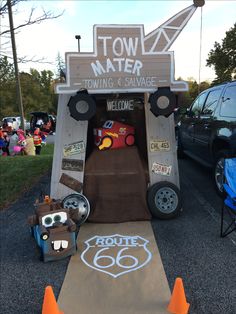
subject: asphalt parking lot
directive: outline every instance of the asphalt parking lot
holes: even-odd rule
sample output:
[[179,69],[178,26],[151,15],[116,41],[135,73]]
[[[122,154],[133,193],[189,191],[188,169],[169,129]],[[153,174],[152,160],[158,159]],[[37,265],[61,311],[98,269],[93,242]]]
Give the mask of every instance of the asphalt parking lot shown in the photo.
[[[210,172],[187,159],[179,162],[182,196],[183,194],[184,211],[179,218],[167,221],[153,220],[152,224],[155,235],[170,288],[172,289],[175,278],[179,276],[183,278],[187,300],[190,304],[190,314],[236,314],[236,289],[235,284],[236,274],[235,270],[236,252],[236,235],[223,239],[219,238],[220,216],[220,201],[211,185]],[[0,235],[1,239],[0,246],[1,266],[0,313],[9,314],[40,314],[44,291],[46,285],[52,285],[56,296],[58,295],[64,278],[69,258],[56,262],[44,263],[39,260],[39,253],[34,240],[30,235],[27,223],[27,217],[34,212],[33,204],[40,192],[49,193],[50,174],[41,179],[40,183],[30,191],[26,193],[6,211],[0,213]]]

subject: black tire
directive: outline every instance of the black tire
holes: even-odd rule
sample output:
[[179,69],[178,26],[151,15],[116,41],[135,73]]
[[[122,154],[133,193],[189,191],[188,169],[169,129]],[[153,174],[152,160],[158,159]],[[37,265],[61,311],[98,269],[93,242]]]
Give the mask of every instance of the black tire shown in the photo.
[[216,155],[215,161],[213,169],[213,176],[214,184],[216,191],[219,196],[223,198],[225,195],[223,188],[224,170],[224,159],[230,154],[225,150],[221,150],[223,151],[219,151]]
[[[167,87],[162,87],[164,88],[159,88],[155,93],[150,95],[149,100],[149,102],[151,106],[150,110],[156,117],[161,115],[162,116],[168,117],[173,112],[176,107],[176,97],[174,93],[170,91],[171,90]],[[165,102],[164,107],[160,100],[161,97],[166,100],[163,102]]]
[[[92,96],[84,92],[80,92],[76,95],[72,97],[71,97],[68,103],[68,105],[71,117],[78,121],[82,121],[91,119],[95,114],[96,112],[96,103]],[[80,110],[78,110],[78,106],[77,106],[80,101],[81,105]]]
[[147,195],[147,201],[149,209],[153,217],[161,219],[171,219],[177,217],[180,213],[182,209],[182,202],[180,192],[177,186],[172,183],[165,181],[156,183],[149,188]]

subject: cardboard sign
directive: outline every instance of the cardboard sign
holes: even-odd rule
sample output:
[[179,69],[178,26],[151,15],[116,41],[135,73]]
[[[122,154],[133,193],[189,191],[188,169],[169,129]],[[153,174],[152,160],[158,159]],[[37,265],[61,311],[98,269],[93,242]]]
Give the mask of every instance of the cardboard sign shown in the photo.
[[144,25],[94,25],[93,37],[94,43],[93,42],[94,51],[89,53],[66,53],[66,83],[56,85],[56,93],[72,93],[84,88],[90,93],[108,93],[115,92],[119,93],[136,92],[152,92],[156,91],[158,87],[164,87],[169,86],[172,91],[186,91],[188,87],[187,83],[182,81],[176,81],[174,78],[174,54],[168,50],[196,10],[197,6],[193,5],[183,10],[145,36]]
[[152,172],[156,173],[154,174],[159,174],[167,176],[170,176],[172,167],[171,165],[165,165],[155,162],[154,162],[152,166]]
[[107,111],[130,111],[134,110],[134,100],[128,99],[121,99],[109,100],[108,98],[107,103]]
[[164,151],[169,151],[170,149],[170,145],[169,141],[165,140],[151,140],[150,143],[150,150],[151,152]]
[[64,145],[64,147],[63,152],[65,157],[78,154],[85,152],[85,145],[83,141],[79,141],[81,142],[71,143],[73,144]]
[[68,187],[77,192],[81,192],[83,184],[79,181],[72,177],[64,173],[63,172],[60,178],[59,183],[60,183]]

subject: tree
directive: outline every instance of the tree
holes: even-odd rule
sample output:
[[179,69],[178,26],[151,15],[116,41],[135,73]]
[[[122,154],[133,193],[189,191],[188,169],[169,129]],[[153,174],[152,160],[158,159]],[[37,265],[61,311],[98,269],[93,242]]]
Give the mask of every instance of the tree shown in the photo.
[[233,27],[227,32],[225,37],[222,41],[222,44],[215,42],[214,49],[211,49],[208,55],[207,66],[213,66],[217,77],[213,82],[213,84],[220,83],[226,81],[231,81],[236,78],[236,22]]
[[0,115],[1,117],[12,114],[16,112],[17,112],[16,100],[16,96],[15,77],[14,68],[13,64],[8,61],[7,57],[4,57],[0,58]]
[[[20,75],[23,102],[24,106],[25,114],[29,119],[29,113],[33,111],[37,111],[56,112],[57,102],[57,96],[54,92],[54,82],[53,73],[49,70],[44,70],[39,72],[35,69],[31,69],[29,73],[21,72]],[[16,95],[16,87],[15,82],[14,69],[13,64],[10,63],[6,56],[0,59],[0,120],[5,116],[19,116],[19,112],[17,104]]]
[[59,52],[58,51],[57,59],[56,57],[57,65],[56,83],[57,83],[61,82],[59,83],[65,82],[65,63]]
[[[18,25],[14,25],[14,31],[16,35],[22,28],[32,26],[30,25],[39,24],[47,20],[55,19],[61,16],[65,12],[62,12],[56,15],[53,12],[42,9],[42,12],[38,14],[36,13],[36,9],[32,7],[24,23]],[[0,56],[6,56],[11,58],[11,54],[9,54],[10,36],[10,29],[6,22],[1,26],[0,31],[1,42],[0,49]],[[8,11],[7,0],[2,0],[0,3],[0,19],[6,19],[5,21],[8,21]],[[20,56],[18,62],[43,62],[43,59],[37,59],[25,56]],[[26,0],[10,0],[12,8],[14,9],[14,14],[17,14],[17,8],[19,3]]]

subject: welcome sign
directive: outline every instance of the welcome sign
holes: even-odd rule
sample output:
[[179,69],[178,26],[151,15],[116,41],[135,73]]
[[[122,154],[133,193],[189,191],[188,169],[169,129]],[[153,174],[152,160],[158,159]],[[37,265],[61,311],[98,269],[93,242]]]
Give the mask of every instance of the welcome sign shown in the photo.
[[143,25],[95,25],[93,30],[94,44],[94,51],[91,53],[66,53],[66,83],[56,85],[56,93],[69,93],[76,92],[82,89],[87,89],[89,93],[107,93],[148,92],[152,92],[156,91],[158,87],[170,86],[171,91],[184,91],[188,89],[187,83],[182,81],[176,81],[174,78],[174,53],[168,50],[197,8],[196,3],[180,12],[147,35],[145,34]]

